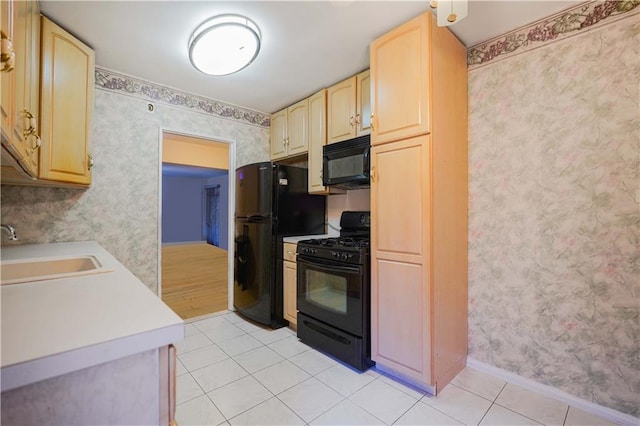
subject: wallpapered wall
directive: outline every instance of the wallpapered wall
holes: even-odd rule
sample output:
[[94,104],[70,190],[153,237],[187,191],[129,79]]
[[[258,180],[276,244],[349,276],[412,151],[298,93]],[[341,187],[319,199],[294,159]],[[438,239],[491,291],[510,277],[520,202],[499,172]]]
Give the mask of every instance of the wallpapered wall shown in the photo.
[[[20,244],[50,242],[95,240],[111,253],[153,291],[157,291],[158,261],[159,141],[161,128],[191,134],[236,142],[236,166],[269,159],[269,127],[255,125],[238,120],[221,118],[217,116],[156,102],[154,114],[147,111],[147,100],[113,91],[96,88],[92,140],[92,151],[95,162],[92,186],[87,190],[15,187],[3,185],[1,191],[1,206],[2,222],[15,225]],[[122,85],[129,89],[132,84]]]
[[640,90],[640,22],[636,15],[567,39],[469,71],[470,128],[469,341],[470,357],[560,389],[577,396],[635,416],[640,416],[640,208],[634,198],[640,182]]

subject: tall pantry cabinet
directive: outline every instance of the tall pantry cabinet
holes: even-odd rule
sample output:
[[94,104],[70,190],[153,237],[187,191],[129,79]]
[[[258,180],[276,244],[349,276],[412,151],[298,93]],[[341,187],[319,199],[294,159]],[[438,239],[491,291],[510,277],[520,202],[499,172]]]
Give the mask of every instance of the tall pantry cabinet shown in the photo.
[[376,40],[370,45],[372,109],[371,159],[372,343],[372,357],[379,366],[437,393],[466,365],[467,347],[467,80],[466,49],[447,28],[436,27],[435,17],[428,11]]

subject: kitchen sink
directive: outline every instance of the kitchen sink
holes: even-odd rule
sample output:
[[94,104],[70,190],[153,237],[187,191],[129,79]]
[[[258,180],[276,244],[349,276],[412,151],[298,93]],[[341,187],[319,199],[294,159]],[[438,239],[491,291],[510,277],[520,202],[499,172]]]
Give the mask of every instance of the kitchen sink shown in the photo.
[[62,278],[68,278],[99,273],[110,272],[110,270],[104,268],[97,258],[91,255],[80,255],[82,256],[65,257],[35,258],[7,261],[0,262],[0,285],[4,285],[47,280]]

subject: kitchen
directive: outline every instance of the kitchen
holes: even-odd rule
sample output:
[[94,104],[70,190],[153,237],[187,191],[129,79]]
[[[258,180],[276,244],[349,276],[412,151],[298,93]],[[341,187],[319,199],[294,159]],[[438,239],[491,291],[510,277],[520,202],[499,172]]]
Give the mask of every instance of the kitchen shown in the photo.
[[[469,358],[510,371],[608,407],[637,416],[638,400],[629,381],[638,374],[633,364],[633,340],[629,340],[638,326],[625,313],[637,308],[637,276],[633,274],[633,236],[638,234],[635,154],[632,135],[637,138],[637,117],[629,115],[638,109],[624,102],[637,100],[637,89],[625,75],[637,76],[636,10],[602,19],[600,30],[579,31],[573,36],[500,60],[479,47],[470,51],[472,58],[485,58],[486,66],[473,62],[469,69]],[[95,161],[93,186],[87,191],[2,186],[2,222],[14,224],[23,243],[96,240],[155,293],[157,288],[158,154],[159,129],[236,141],[236,166],[269,159],[269,127],[259,125],[270,115],[232,106],[226,108],[243,112],[243,120],[225,120],[168,102],[171,91],[162,85],[97,67],[92,144]],[[338,228],[337,213],[347,209],[360,210],[361,192],[329,196],[334,226]],[[590,102],[581,97],[597,82],[602,97]],[[601,128],[608,141],[599,144],[586,137]],[[616,47],[599,51],[601,39]],[[577,351],[583,353],[577,365],[569,356]],[[597,278],[591,288],[581,274]],[[602,293],[598,280],[613,283]],[[612,365],[626,372],[620,375],[613,372]],[[156,107],[153,114],[146,109],[150,102]],[[631,98],[615,97],[627,90]],[[594,373],[601,381],[586,378]],[[603,81],[602,74],[615,76]],[[559,138],[568,145],[556,145]]]

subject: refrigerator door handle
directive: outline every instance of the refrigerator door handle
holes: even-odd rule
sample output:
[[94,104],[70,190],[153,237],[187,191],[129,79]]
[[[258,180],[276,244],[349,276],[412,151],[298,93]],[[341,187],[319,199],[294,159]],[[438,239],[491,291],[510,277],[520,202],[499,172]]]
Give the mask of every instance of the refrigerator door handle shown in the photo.
[[268,218],[262,215],[252,215],[248,217],[248,222],[255,223],[265,222],[267,219]]

